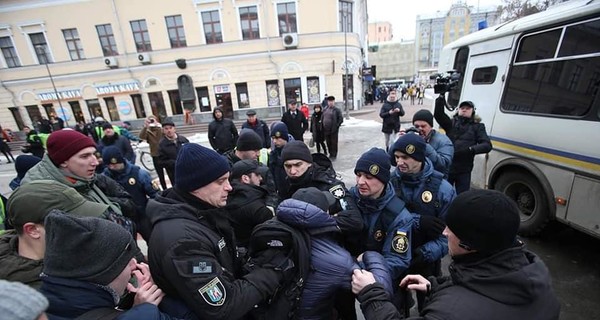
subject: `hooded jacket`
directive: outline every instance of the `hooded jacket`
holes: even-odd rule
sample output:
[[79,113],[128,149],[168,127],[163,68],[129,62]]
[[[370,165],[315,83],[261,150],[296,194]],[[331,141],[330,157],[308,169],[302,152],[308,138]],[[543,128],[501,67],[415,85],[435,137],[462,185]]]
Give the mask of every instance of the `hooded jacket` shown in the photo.
[[153,227],[149,244],[148,258],[153,277],[156,283],[167,295],[183,301],[199,319],[240,319],[262,301],[274,293],[282,279],[281,273],[272,269],[258,268],[242,277],[236,256],[235,239],[232,229],[227,219],[227,212],[223,209],[212,207],[189,194],[173,189],[169,189],[149,201],[146,211],[151,220]]
[[[226,152],[235,148],[237,142],[238,136],[238,132],[236,127],[232,120],[225,118],[223,113],[220,108],[215,108],[213,112],[213,121],[209,124],[208,133],[208,137],[212,148],[219,153],[222,154]],[[221,119],[217,119],[215,115],[216,111],[220,111],[223,115]]]
[[41,286],[41,280],[39,276],[42,271],[43,264],[43,260],[34,260],[23,257],[18,254],[18,237],[15,231],[8,231],[0,237],[0,265],[2,266],[0,269],[0,279],[4,279],[10,281],[18,281],[37,289]]
[[[552,289],[549,271],[543,262],[533,253],[519,245],[486,257],[478,257],[477,253],[456,257],[449,267],[450,277],[432,279],[432,290],[419,317],[412,317],[408,319],[426,319],[469,320],[487,319],[491,320],[512,319],[554,320],[559,318],[560,304]],[[394,306],[385,300],[370,287],[366,287],[359,293],[358,298],[366,319],[401,319],[394,311]]]
[[[304,230],[310,234],[311,242],[311,271],[306,280],[298,313],[298,319],[331,319],[336,292],[340,290],[350,290],[353,270],[360,268],[349,253],[335,240],[340,231],[334,218],[316,206],[305,202],[293,199],[287,199],[282,202],[277,210],[277,219],[295,228]],[[374,273],[377,280],[386,285],[391,293],[391,280],[386,266],[382,256],[374,252],[367,252],[364,257],[365,268]]]

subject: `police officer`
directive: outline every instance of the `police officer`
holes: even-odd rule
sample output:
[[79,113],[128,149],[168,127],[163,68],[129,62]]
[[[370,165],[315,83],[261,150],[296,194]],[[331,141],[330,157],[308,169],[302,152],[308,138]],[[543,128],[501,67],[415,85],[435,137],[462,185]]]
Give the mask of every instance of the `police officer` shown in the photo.
[[[227,218],[228,212],[224,209],[228,196],[232,189],[228,179],[230,167],[226,159],[213,150],[193,143],[189,143],[182,146],[175,163],[175,185],[148,202],[147,212],[154,224],[149,244],[148,258],[153,278],[158,286],[168,295],[181,300],[190,308],[199,319],[240,319],[275,292],[287,275],[289,260],[284,253],[270,255],[264,258],[269,260],[268,267],[258,267],[243,275],[238,263],[234,232]],[[278,315],[278,320],[288,315]]]
[[[419,219],[415,219],[415,231],[412,236],[412,256],[410,272],[421,274],[425,276],[438,276],[441,272],[441,265],[440,261],[448,252],[447,240],[442,234],[446,213],[451,202],[457,196],[454,188],[443,178],[443,174],[434,169],[431,161],[426,155],[427,145],[422,137],[412,132],[401,136],[393,145],[389,151],[393,154],[396,167],[392,175],[391,180],[397,196],[405,202],[409,211],[419,215]],[[425,295],[418,294],[419,307]]]
[[119,149],[114,146],[108,146],[103,149],[102,156],[103,161],[106,165],[103,174],[111,178],[120,184],[132,197],[137,209],[137,215],[134,220],[138,228],[138,231],[147,242],[149,240],[151,229],[150,222],[145,213],[148,198],[154,198],[159,190],[158,184],[152,181],[150,174],[138,166],[127,161]]

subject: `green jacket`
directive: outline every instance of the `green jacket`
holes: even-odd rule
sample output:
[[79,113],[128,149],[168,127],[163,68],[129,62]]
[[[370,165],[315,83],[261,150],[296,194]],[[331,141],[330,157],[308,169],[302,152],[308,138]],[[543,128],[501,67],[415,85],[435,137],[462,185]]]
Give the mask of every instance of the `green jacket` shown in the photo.
[[8,231],[0,237],[0,265],[2,266],[0,269],[0,279],[4,279],[10,281],[16,281],[21,282],[34,288],[39,289],[42,283],[39,276],[42,271],[43,264],[43,260],[34,260],[19,256],[18,251],[18,237],[15,231]]

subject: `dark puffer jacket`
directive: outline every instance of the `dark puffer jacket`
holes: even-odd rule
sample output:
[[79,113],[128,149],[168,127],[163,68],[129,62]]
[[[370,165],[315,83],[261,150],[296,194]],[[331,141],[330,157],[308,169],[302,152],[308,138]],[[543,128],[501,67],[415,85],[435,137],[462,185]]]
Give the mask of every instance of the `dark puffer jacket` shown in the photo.
[[[382,126],[382,132],[386,133],[399,132],[400,128],[400,117],[404,116],[405,112],[402,106],[399,101],[392,102],[388,100],[382,105],[380,110],[380,114],[379,114],[383,121]],[[398,113],[389,114],[390,111],[397,108],[400,110]]]
[[[305,230],[311,235],[311,272],[306,280],[300,308],[298,312],[298,319],[332,319],[333,306],[336,292],[340,290],[350,290],[351,280],[353,270],[360,268],[349,253],[335,240],[340,231],[334,218],[319,208],[311,204],[293,199],[283,200],[277,209],[277,219],[295,228]],[[391,293],[391,279],[383,257],[375,252],[367,252],[363,256],[364,267],[373,273],[378,281],[387,285]]]
[[238,137],[238,132],[236,127],[232,120],[228,119],[223,116],[220,120],[215,117],[215,113],[222,110],[216,107],[213,112],[213,116],[214,120],[209,124],[208,133],[208,138],[212,148],[220,154],[222,154],[230,150],[233,150],[236,145]]

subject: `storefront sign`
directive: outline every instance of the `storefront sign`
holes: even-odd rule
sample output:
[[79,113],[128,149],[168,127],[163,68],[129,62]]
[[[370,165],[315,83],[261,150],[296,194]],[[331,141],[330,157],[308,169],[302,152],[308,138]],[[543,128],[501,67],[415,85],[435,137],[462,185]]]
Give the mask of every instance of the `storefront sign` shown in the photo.
[[129,83],[113,84],[95,86],[96,91],[98,95],[104,95],[120,93],[139,91],[140,89],[138,82],[127,82]]
[[214,89],[216,94],[223,93],[228,93],[230,92],[229,87],[229,85],[217,85],[213,87],[215,88]]
[[38,99],[42,101],[52,101],[57,100],[60,98],[62,100],[67,100],[78,99],[82,97],[80,90],[77,89],[73,90],[68,90],[58,91],[58,97],[55,91],[48,92],[38,93]]
[[124,115],[128,115],[131,113],[132,109],[131,104],[127,101],[125,101],[123,100],[118,102],[118,112]]

